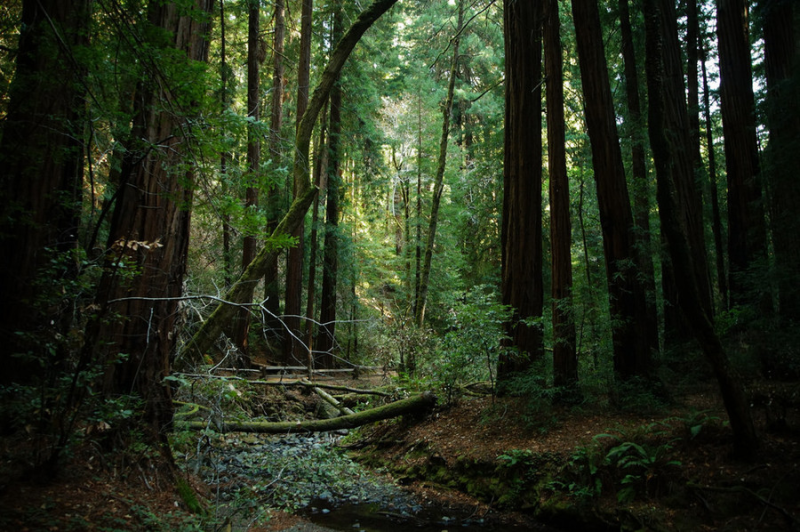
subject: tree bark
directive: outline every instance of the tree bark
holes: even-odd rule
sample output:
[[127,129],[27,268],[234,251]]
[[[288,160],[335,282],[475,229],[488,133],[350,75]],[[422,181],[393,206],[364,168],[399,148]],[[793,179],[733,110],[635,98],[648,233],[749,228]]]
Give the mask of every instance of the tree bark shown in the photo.
[[754,95],[752,85],[752,66],[748,26],[748,0],[717,0],[717,33],[719,45],[720,92],[728,186],[728,234],[729,280],[731,306],[767,302],[753,291],[757,285],[748,286],[748,274],[757,261],[766,260],[766,232],[761,197],[759,158],[756,132]]
[[[26,353],[36,347],[26,344],[19,332],[35,330],[39,325],[50,330],[52,316],[44,317],[36,306],[36,279],[55,254],[75,249],[78,241],[84,154],[85,103],[83,85],[87,69],[77,62],[73,49],[88,43],[87,34],[90,18],[90,0],[25,0],[22,4],[21,30],[16,57],[16,70],[10,85],[0,144],[0,293],[5,303],[0,307],[0,330],[5,340],[0,350],[4,368],[0,382],[24,382],[34,376],[35,368],[29,367],[22,357],[10,357],[12,353]],[[65,260],[62,267],[46,273],[51,282],[59,282],[54,276],[70,276],[69,260]]]
[[[365,31],[384,13],[395,4],[398,0],[376,0],[361,13],[345,34],[334,50],[297,129],[296,146],[293,167],[293,174],[295,181],[301,184],[300,193],[293,202],[288,211],[251,264],[226,294],[224,300],[238,304],[244,302],[245,290],[248,284],[257,281],[278,258],[280,242],[293,232],[302,221],[318,190],[310,182],[308,166],[309,145],[314,125],[337,77],[345,62]],[[190,341],[181,350],[180,357],[187,361],[198,360],[213,347],[214,343],[232,318],[238,307],[234,305],[218,304],[210,316],[201,326]]]
[[[128,318],[99,324],[96,346],[106,364],[105,393],[111,395],[137,393],[145,402],[145,421],[156,441],[166,442],[166,434],[161,430],[171,422],[173,410],[169,387],[162,380],[169,374],[175,339],[176,320],[188,250],[190,212],[193,174],[191,169],[180,171],[190,137],[191,121],[198,110],[193,107],[181,108],[177,102],[189,100],[189,95],[179,93],[149,77],[139,84],[135,99],[133,139],[144,139],[144,143],[131,142],[109,232],[108,247],[116,256],[104,273],[99,290],[100,302],[107,304],[110,311]],[[172,39],[161,46],[185,52],[185,64],[207,60],[209,22],[203,17],[183,15],[175,3],[150,4],[148,15],[151,24],[168,32]],[[119,263],[123,261],[135,264],[140,270],[132,278],[120,279]],[[197,0],[194,5],[198,13],[210,13],[212,0]],[[204,79],[185,79],[184,87],[197,87]],[[124,361],[115,364],[121,352],[128,355]],[[169,110],[163,110],[164,102],[173,103]]]
[[[281,138],[284,71],[283,57],[284,53],[285,26],[284,17],[284,0],[275,0],[275,6],[273,46],[273,75],[269,142],[269,150],[272,168],[280,168],[282,159]],[[275,335],[275,331],[281,333],[280,314],[280,288],[278,266],[277,261],[268,267],[264,277],[264,306],[267,311],[268,315],[264,324],[265,329]],[[280,201],[280,195],[278,183],[273,182],[268,184],[267,199],[267,234],[272,234],[279,221]]]
[[320,192],[315,199],[312,211],[309,257],[306,310],[305,314],[307,318],[305,339],[308,350],[308,364],[309,370],[315,366],[313,353],[314,347],[314,322],[316,297],[317,257],[319,245],[318,229],[320,224],[319,213],[322,193],[326,193],[328,186],[328,139],[326,138],[328,130],[328,119],[327,106],[322,110],[321,124],[318,134],[317,145],[315,149],[314,181]]
[[[230,105],[230,98],[228,88],[228,72],[226,31],[224,1],[219,1],[220,35],[220,61],[221,97],[222,111],[226,112]],[[221,225],[223,240],[223,280],[226,287],[232,284],[234,276],[234,258],[232,250],[232,230],[229,213],[225,212],[222,215]],[[220,172],[222,187],[226,187],[228,167],[230,156],[228,150],[223,148],[220,155]]]
[[767,81],[767,120],[769,128],[769,138],[765,169],[770,192],[770,211],[776,267],[778,276],[779,310],[782,323],[786,325],[800,322],[800,277],[797,266],[797,258],[800,254],[800,221],[796,210],[800,202],[800,183],[797,178],[797,155],[800,151],[800,104],[797,97],[797,88],[800,81],[800,7],[788,0],[773,2],[762,1],[762,14],[766,73]]
[[[250,0],[248,4],[247,107],[247,117],[253,120],[248,123],[247,148],[247,163],[245,205],[245,212],[255,210],[258,206],[258,192],[257,183],[259,179],[260,153],[260,141],[255,122],[260,120],[259,70],[260,60],[259,53],[260,39],[260,11],[259,2]],[[250,359],[248,349],[248,339],[251,315],[249,307],[241,307],[235,320],[231,339],[242,354],[242,358],[237,365],[245,368],[250,367]],[[242,270],[246,269],[257,253],[257,241],[254,234],[246,234],[243,239],[242,262]],[[255,284],[251,284],[249,297],[245,302],[252,301]]]
[[[319,334],[317,343],[322,367],[334,367],[333,353],[335,342],[339,240],[338,229],[339,207],[339,196],[341,177],[340,167],[342,154],[340,150],[342,125],[341,113],[343,92],[338,79],[332,89],[330,99],[330,134],[328,156],[328,187],[327,194],[323,268]],[[341,38],[342,22],[341,7],[338,7],[334,16],[332,41],[336,43]]]
[[553,374],[555,386],[571,386],[578,382],[578,363],[576,351],[576,335],[572,302],[572,268],[571,245],[572,241],[568,175],[566,158],[563,83],[563,67],[558,0],[545,0],[544,5],[544,26],[543,37],[546,89],[548,156],[550,184],[550,221],[552,277]]
[[541,325],[524,322],[541,318],[543,311],[542,252],[542,181],[541,96],[541,2],[521,2],[514,0],[504,0],[504,30],[506,65],[505,98],[505,118],[504,193],[501,238],[502,251],[501,280],[502,302],[513,310],[512,321],[505,325],[510,344],[518,348],[519,354],[504,356],[498,363],[498,379],[504,379],[514,373],[523,371],[543,354],[543,335]]
[[703,83],[703,102],[706,131],[706,147],[708,155],[708,179],[709,195],[711,203],[712,231],[714,240],[715,260],[715,268],[722,310],[729,310],[728,285],[728,279],[725,269],[725,255],[723,230],[720,212],[716,165],[716,152],[713,139],[713,123],[711,119],[710,93],[706,68],[706,62],[705,45],[701,43],[700,58]]
[[423,326],[429,287],[436,233],[438,224],[440,203],[444,187],[444,175],[446,168],[448,141],[453,104],[456,73],[458,67],[460,38],[463,22],[463,0],[458,0],[458,19],[455,35],[452,41],[453,54],[450,66],[450,74],[446,99],[443,108],[443,119],[437,164],[428,230],[422,267],[418,302],[416,306],[415,322],[419,328]]
[[614,113],[614,106],[610,87],[597,2],[593,0],[572,0],[572,6],[585,104],[586,121],[591,144],[594,170],[602,230],[611,317],[615,373],[624,380],[637,376],[648,376],[650,369],[650,356],[647,332],[647,319],[645,295],[638,278],[632,214]]
[[691,167],[681,163],[679,157],[687,158],[686,145],[672,140],[682,136],[680,128],[686,126],[676,120],[681,113],[675,107],[685,105],[682,86],[675,78],[674,66],[679,57],[673,5],[671,0],[647,0],[645,5],[647,45],[647,75],[650,98],[649,113],[649,131],[657,175],[657,193],[662,229],[666,235],[678,290],[681,309],[686,315],[689,324],[717,377],[734,434],[734,444],[737,454],[745,458],[753,458],[759,445],[748,404],[740,385],[731,372],[725,352],[715,332],[710,312],[703,301],[697,277],[699,271],[693,263],[704,258],[694,254],[689,239],[680,204],[686,200],[675,181],[679,170],[691,176]]
[[[379,407],[354,414],[323,420],[276,422],[232,422],[224,423],[217,429],[221,432],[251,432],[275,434],[282,434],[312,432],[321,432],[354,428],[383,420],[405,415],[421,415],[429,411],[436,405],[437,397],[429,391],[416,396]],[[196,430],[205,430],[209,425],[205,422],[188,422],[179,424],[180,427]]]
[[646,163],[645,127],[642,115],[639,87],[639,79],[628,0],[618,0],[626,96],[630,125],[628,131],[631,138],[631,164],[634,203],[633,208],[635,231],[637,265],[646,294],[646,336],[649,348],[653,352],[658,352],[658,321],[656,305],[656,294],[650,223],[650,189]]
[[[293,229],[292,236],[296,242],[288,251],[286,277],[284,330],[284,361],[288,363],[305,361],[308,355],[307,350],[300,339],[302,334],[300,322],[303,272],[305,226],[304,217],[299,220],[299,225]],[[298,127],[306,111],[309,95],[313,0],[302,0],[300,55],[298,71],[297,111]],[[293,197],[295,201],[300,197],[304,186],[304,176],[294,174],[293,179]]]

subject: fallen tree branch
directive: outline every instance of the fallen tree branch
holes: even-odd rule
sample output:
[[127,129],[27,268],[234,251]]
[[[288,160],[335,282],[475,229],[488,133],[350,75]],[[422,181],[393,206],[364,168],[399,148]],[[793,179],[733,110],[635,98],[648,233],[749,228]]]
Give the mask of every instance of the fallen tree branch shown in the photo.
[[316,383],[310,383],[309,381],[301,380],[299,384],[307,386],[311,386],[338,391],[360,394],[365,394],[376,395],[384,397],[391,397],[392,394],[375,390],[361,389],[353,388],[345,386]]
[[315,387],[356,394],[373,395],[384,397],[392,397],[392,394],[376,390],[354,388],[345,386],[319,383],[313,383],[303,378],[292,380],[285,380],[275,377],[274,380],[252,380],[244,377],[201,374],[185,373],[174,373],[173,375],[195,380],[210,379],[229,380],[245,382],[249,384],[258,385],[300,386],[309,387]]
[[[425,392],[415,396],[379,407],[350,415],[324,420],[277,422],[235,422],[223,423],[216,428],[221,432],[250,432],[276,434],[283,434],[303,432],[321,432],[353,428],[406,414],[421,414],[433,408],[438,400],[432,392]],[[204,422],[188,422],[176,421],[176,427],[195,430],[204,430],[208,425]]]
[[[318,395],[325,401],[337,409],[341,414],[346,415],[353,415],[356,413],[349,408],[348,408],[343,405],[336,399],[326,392],[320,388],[312,385],[312,389]],[[308,383],[309,385],[312,383]]]

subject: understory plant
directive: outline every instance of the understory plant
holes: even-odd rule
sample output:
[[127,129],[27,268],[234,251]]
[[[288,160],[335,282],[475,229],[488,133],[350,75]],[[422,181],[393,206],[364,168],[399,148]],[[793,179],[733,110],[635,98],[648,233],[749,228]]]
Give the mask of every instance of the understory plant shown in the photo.
[[551,488],[569,493],[581,500],[586,500],[598,497],[606,487],[615,489],[617,500],[621,503],[627,503],[639,497],[649,498],[658,495],[668,484],[669,480],[682,465],[676,458],[674,447],[679,438],[672,436],[672,427],[664,423],[654,423],[629,430],[620,428],[613,433],[597,434],[590,445],[578,447],[568,462],[566,481],[551,482]]
[[447,331],[442,338],[439,348],[431,364],[431,372],[447,403],[452,403],[460,397],[462,387],[476,382],[487,381],[493,394],[496,392],[496,369],[498,359],[507,348],[503,341],[506,337],[503,324],[511,318],[511,311],[508,307],[497,302],[489,290],[479,286],[457,298],[451,307]]

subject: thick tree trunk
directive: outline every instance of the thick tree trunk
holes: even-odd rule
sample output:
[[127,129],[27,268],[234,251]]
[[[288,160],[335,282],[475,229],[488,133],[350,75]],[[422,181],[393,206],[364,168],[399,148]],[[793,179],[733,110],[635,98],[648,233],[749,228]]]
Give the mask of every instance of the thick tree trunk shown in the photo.
[[[701,191],[696,178],[696,154],[691,131],[692,123],[687,105],[680,46],[678,39],[677,16],[673,9],[658,18],[660,22],[662,83],[660,93],[664,101],[663,124],[670,132],[671,154],[669,168],[672,183],[678,196],[676,203],[681,226],[685,231],[693,260],[694,276],[703,310],[709,317],[713,317],[705,241],[702,211]],[[670,269],[674,277],[680,275],[674,266]],[[672,303],[679,306],[678,293]],[[689,325],[683,319],[681,327]],[[660,9],[666,10],[669,6],[665,4]],[[677,278],[671,280],[677,285]]]
[[611,316],[615,374],[623,379],[648,375],[650,368],[650,356],[647,331],[647,317],[645,297],[636,268],[635,241],[632,230],[634,226],[617,129],[604,49],[597,2],[593,0],[572,0],[572,10],[576,28],[576,36],[585,103],[586,122],[590,138],[602,230]]
[[550,185],[550,223],[552,270],[553,373],[555,386],[570,386],[578,381],[578,367],[576,349],[576,337],[572,299],[572,268],[571,245],[572,241],[568,175],[566,158],[562,54],[558,0],[545,0],[544,5],[544,26],[543,37],[546,86],[548,155]]
[[715,332],[710,312],[703,299],[697,278],[699,269],[693,264],[705,258],[695,254],[691,246],[681,211],[687,208],[679,204],[686,201],[676,180],[680,171],[691,177],[691,167],[678,159],[688,157],[683,143],[672,141],[688,134],[688,127],[678,119],[686,113],[681,77],[675,76],[675,65],[679,63],[679,51],[672,0],[647,0],[645,4],[647,44],[647,75],[650,98],[649,115],[649,132],[656,166],[659,212],[663,230],[667,238],[682,310],[717,377],[734,434],[734,446],[739,456],[752,458],[758,447],[758,441],[747,401],[740,385],[732,375],[725,352]]
[[[282,241],[296,229],[302,221],[317,192],[316,188],[310,183],[308,165],[309,147],[314,125],[345,62],[365,31],[384,13],[395,4],[398,0],[377,0],[361,13],[332,52],[328,64],[325,69],[297,129],[296,146],[293,167],[294,181],[301,184],[300,192],[281,221],[263,247],[249,266],[226,294],[224,300],[238,304],[244,303],[247,285],[260,279],[277,259],[281,249],[275,244]],[[188,361],[199,360],[202,355],[209,352],[237,310],[237,305],[219,304],[181,351],[181,357]]]
[[514,0],[504,0],[504,32],[506,61],[504,187],[501,242],[502,248],[502,303],[510,306],[513,311],[512,321],[505,326],[511,344],[519,349],[519,356],[504,356],[498,363],[498,378],[502,379],[528,368],[532,360],[539,358],[543,352],[543,334],[540,324],[524,323],[524,320],[541,318],[543,311],[542,254],[542,178],[541,103],[541,6],[539,2],[521,2]]
[[[304,362],[308,358],[307,348],[300,339],[302,334],[300,320],[302,297],[305,226],[304,217],[292,233],[297,242],[288,250],[286,278],[284,329],[284,362]],[[297,110],[298,128],[306,110],[309,94],[313,0],[302,0],[300,55],[298,70]],[[300,197],[304,186],[303,176],[293,175],[293,197],[295,201]]]
[[434,186],[428,230],[421,275],[419,297],[416,307],[415,321],[419,329],[423,326],[429,288],[436,234],[439,218],[439,209],[444,187],[444,174],[446,169],[448,141],[453,104],[456,73],[458,68],[460,35],[462,30],[463,20],[463,0],[458,0],[458,19],[456,31],[452,44],[453,50],[453,55],[450,67],[450,75],[446,99],[443,108],[443,119],[436,173],[434,181]]
[[797,258],[800,254],[800,218],[797,214],[797,207],[800,203],[800,182],[797,177],[797,155],[800,151],[800,104],[797,97],[797,89],[800,82],[800,6],[789,0],[770,2],[763,0],[762,14],[767,84],[767,115],[769,130],[769,139],[765,169],[770,191],[770,212],[778,280],[780,317],[784,324],[800,323],[800,276],[797,265]]
[[[335,338],[339,241],[338,229],[339,207],[339,196],[341,177],[340,163],[342,155],[340,150],[342,125],[341,114],[343,92],[338,81],[331,90],[330,105],[330,130],[328,170],[329,175],[327,196],[322,287],[320,310],[320,327],[317,345],[323,367],[334,367],[333,351],[336,343]],[[337,8],[333,25],[333,42],[337,42],[341,38],[342,24],[341,8]]]
[[748,0],[717,0],[717,33],[719,45],[720,92],[728,186],[728,234],[729,280],[731,305],[758,304],[766,311],[766,301],[762,294],[754,294],[755,285],[748,287],[748,274],[755,264],[766,259],[766,233],[761,196],[759,157],[756,133],[754,93],[752,86],[752,72],[748,24]]
[[[248,5],[247,108],[247,116],[256,122],[260,119],[259,69],[260,61],[260,55],[263,51],[259,51],[260,43],[260,10],[259,3],[251,1]],[[259,179],[260,153],[260,145],[259,134],[254,123],[248,123],[247,162],[245,208],[246,212],[258,208],[258,192],[257,183]],[[248,349],[248,339],[251,315],[249,308],[243,307],[239,311],[234,324],[231,339],[243,355],[243,359],[237,365],[244,367],[250,367],[250,359]],[[255,256],[257,251],[257,241],[254,234],[246,234],[243,240],[242,261],[242,272],[248,266]],[[244,302],[252,302],[255,283],[250,285],[250,298]]]
[[[272,168],[280,168],[282,159],[281,136],[284,69],[283,61],[285,32],[285,15],[284,0],[275,0],[274,34],[273,39],[273,75],[269,142],[269,151]],[[281,337],[282,333],[280,321],[278,317],[280,313],[280,288],[278,266],[277,261],[268,267],[264,277],[264,306],[268,313],[264,327],[274,336]],[[270,183],[267,195],[267,234],[272,234],[280,219],[280,195],[278,183]]]
[[[224,423],[217,429],[221,432],[251,432],[275,434],[281,434],[330,431],[354,428],[383,420],[405,415],[422,415],[429,411],[436,405],[437,397],[429,391],[416,396],[354,414],[323,420],[276,422],[232,422]],[[188,422],[178,425],[182,428],[198,430],[205,430],[209,425],[205,422]]]
[[[68,251],[77,247],[83,170],[85,110],[83,83],[87,69],[75,63],[74,48],[87,44],[87,30],[90,20],[90,0],[25,0],[22,4],[21,32],[16,57],[16,71],[10,86],[0,145],[0,294],[4,303],[0,308],[0,331],[4,340],[0,353],[4,369],[0,382],[26,381],[33,377],[35,368],[27,367],[23,358],[11,357],[12,353],[25,353],[32,349],[39,354],[35,346],[21,344],[25,337],[15,333],[34,330],[40,326],[51,330],[51,320],[60,321],[56,316],[42,317],[35,303],[37,297],[35,281],[56,253]],[[49,281],[58,282],[58,276],[70,276],[69,260],[65,260],[62,267],[47,272]]]
[[646,164],[645,143],[645,131],[642,116],[639,88],[639,81],[629,9],[628,0],[618,0],[627,105],[630,123],[629,132],[631,139],[631,153],[634,203],[633,207],[636,245],[636,260],[643,286],[646,292],[646,336],[650,352],[658,352],[658,320],[657,316],[655,279],[650,226],[650,187]]
[[[125,280],[117,266],[110,263],[101,281],[100,298],[112,312],[128,318],[101,324],[96,346],[106,361],[105,391],[109,396],[135,393],[145,401],[146,421],[154,437],[166,442],[163,429],[171,423],[173,410],[169,387],[162,381],[169,373],[175,338],[176,321],[188,249],[190,212],[192,201],[192,170],[180,170],[189,138],[190,122],[196,110],[191,108],[163,111],[163,101],[176,102],[186,98],[149,78],[138,85],[132,139],[144,139],[144,144],[131,143],[109,232],[109,247],[116,256],[114,264],[127,261],[139,266],[139,273]],[[172,40],[167,46],[184,51],[186,62],[207,60],[208,23],[189,16],[181,16],[181,11],[174,3],[150,5],[149,23],[172,34]],[[210,13],[212,0],[199,0],[194,4],[198,12]],[[185,86],[191,87],[204,83],[202,79],[187,80]],[[115,363],[121,352],[128,356],[122,363]]]

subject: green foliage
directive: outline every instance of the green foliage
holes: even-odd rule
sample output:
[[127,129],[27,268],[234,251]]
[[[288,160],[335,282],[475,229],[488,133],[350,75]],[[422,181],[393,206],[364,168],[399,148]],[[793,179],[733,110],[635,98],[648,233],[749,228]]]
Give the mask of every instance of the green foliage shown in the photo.
[[551,490],[565,492],[576,498],[579,504],[585,504],[598,497],[602,494],[603,481],[599,473],[605,457],[598,446],[579,446],[568,459],[566,470],[571,478],[567,480],[552,480],[548,486]]
[[634,377],[627,380],[615,382],[612,392],[612,400],[615,406],[622,411],[643,415],[647,415],[664,411],[670,404],[668,393],[663,383],[651,378]]
[[609,433],[596,435],[590,445],[578,447],[571,457],[566,471],[571,478],[551,484],[551,488],[565,491],[584,501],[600,496],[604,486],[615,487],[617,499],[620,503],[628,503],[638,497],[651,497],[661,493],[673,475],[681,466],[681,462],[675,458],[674,445],[679,439],[670,435],[673,427],[664,423],[653,423],[630,431],[623,429],[616,430],[617,434]]
[[722,422],[718,416],[710,415],[708,410],[703,410],[699,411],[693,411],[688,415],[682,418],[675,418],[675,421],[681,422],[684,426],[687,434],[687,439],[692,440],[698,437],[705,427],[722,425]]
[[514,375],[502,383],[502,392],[511,396],[520,398],[522,406],[518,413],[522,426],[529,430],[534,430],[545,433],[559,422],[552,405],[557,402],[568,397],[573,397],[582,401],[582,396],[575,393],[575,390],[562,387],[554,387],[548,383],[551,379],[550,370],[552,364],[548,357],[532,362],[532,365],[528,371]]
[[484,287],[478,287],[474,290],[467,292],[453,303],[450,313],[449,328],[442,339],[437,352],[432,360],[426,361],[430,369],[425,372],[431,375],[444,395],[446,404],[459,399],[461,387],[475,381],[488,380],[494,391],[496,366],[499,356],[507,349],[502,345],[505,335],[503,323],[511,317],[510,310],[505,306],[495,302],[492,296],[487,294]]
[[[98,360],[86,344],[85,331],[91,321],[121,319],[93,303],[94,290],[101,274],[103,257],[91,261],[80,247],[64,252],[46,249],[50,259],[34,279],[37,297],[32,306],[40,327],[35,330],[16,332],[18,352],[10,354],[21,367],[30,368],[31,374],[27,379],[0,386],[0,401],[3,406],[2,417],[7,430],[34,435],[35,445],[27,447],[30,462],[37,467],[44,467],[48,474],[54,474],[61,455],[68,455],[76,444],[99,432],[128,423],[140,405],[133,397],[105,397],[97,390],[97,383],[110,365],[118,364],[128,357],[120,352],[106,360]],[[118,267],[122,283],[129,275],[136,275],[136,269]]]
[[176,487],[179,494],[184,502],[192,513],[201,515],[206,513],[202,505],[199,501],[196,494],[190,485],[182,478],[178,478],[176,481]]
[[605,458],[605,464],[613,466],[620,470],[632,470],[625,473],[620,483],[621,487],[617,493],[618,501],[624,503],[632,501],[638,493],[650,494],[650,482],[664,474],[664,470],[674,466],[681,466],[681,461],[670,459],[672,448],[672,444],[668,442],[654,445],[644,443],[640,444],[629,441],[621,441],[618,437],[611,435],[601,435],[597,437],[609,437],[616,438],[620,443],[609,450]]

